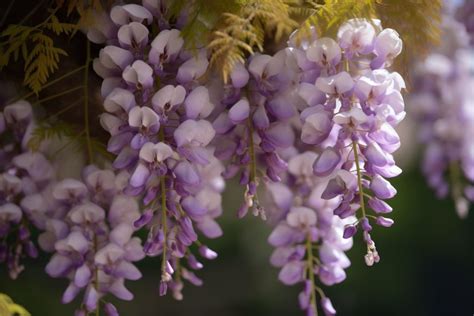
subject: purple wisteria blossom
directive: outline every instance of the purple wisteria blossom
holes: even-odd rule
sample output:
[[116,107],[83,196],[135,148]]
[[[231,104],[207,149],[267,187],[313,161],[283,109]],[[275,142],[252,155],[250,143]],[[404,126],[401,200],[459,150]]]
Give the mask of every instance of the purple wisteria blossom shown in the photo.
[[[330,38],[320,38],[305,46],[292,47],[302,73],[298,90],[303,103],[301,116],[301,142],[315,147],[319,153],[312,166],[312,172],[315,176],[329,179],[320,197],[328,200],[337,199],[337,205],[333,212],[342,219],[357,217],[351,224],[347,224],[343,236],[350,239],[356,232],[358,227],[362,228],[367,246],[366,264],[371,266],[380,259],[370,234],[372,228],[370,222],[387,227],[394,222],[381,216],[392,211],[391,207],[383,200],[395,197],[396,190],[386,179],[399,175],[402,171],[396,166],[392,153],[400,147],[400,140],[395,130],[396,125],[405,117],[404,102],[400,91],[406,86],[400,74],[385,69],[402,50],[402,42],[394,29],[382,29],[378,20],[373,23],[365,20],[355,19],[347,22],[339,28],[337,41]],[[370,215],[368,205],[376,215]]]
[[329,178],[316,177],[312,172],[312,166],[319,157],[317,153],[308,151],[294,156],[289,159],[288,177],[285,181],[287,185],[280,183],[270,185],[268,191],[270,199],[268,209],[279,213],[280,220],[269,237],[269,243],[276,248],[271,257],[271,264],[280,268],[279,280],[288,286],[303,282],[304,288],[299,297],[300,307],[307,311],[307,315],[317,315],[317,299],[325,315],[334,315],[335,311],[331,303],[317,283],[321,283],[328,286],[342,282],[346,277],[345,268],[349,267],[350,262],[345,253],[352,245],[352,238],[343,238],[344,224],[349,224],[357,220],[352,216],[342,219],[333,213],[338,204],[338,198],[324,199],[320,197],[328,184]]
[[415,70],[415,92],[410,99],[412,111],[420,125],[419,134],[420,142],[426,145],[423,158],[422,169],[428,183],[435,191],[437,196],[441,198],[451,195],[455,203],[455,207],[459,217],[464,218],[468,215],[470,202],[474,202],[474,140],[472,136],[474,132],[474,93],[471,87],[474,83],[474,48],[469,45],[469,38],[467,34],[465,25],[456,21],[450,15],[445,15],[443,22],[443,32],[447,38],[456,39],[442,45],[422,62],[418,64]]
[[297,117],[297,110],[295,106],[294,97],[291,93],[296,75],[296,65],[289,49],[283,49],[272,56],[255,54],[246,64],[237,63],[230,75],[229,83],[224,85],[224,94],[221,101],[222,112],[215,118],[213,125],[218,135],[216,142],[218,149],[217,153],[218,157],[229,162],[225,172],[225,177],[230,178],[240,173],[240,184],[245,187],[244,200],[238,211],[238,218],[244,217],[251,208],[254,215],[266,219],[266,213],[258,201],[257,188],[261,182],[277,182],[281,180],[280,174],[287,169],[287,163],[278,155],[277,150],[290,147],[295,142],[295,135],[290,123],[293,118]]
[[53,188],[51,194],[59,210],[55,218],[50,218],[46,221],[45,230],[40,236],[40,244],[43,250],[54,253],[46,267],[46,271],[51,277],[69,279],[69,284],[62,297],[62,303],[71,303],[80,292],[84,292],[81,307],[76,310],[76,315],[83,315],[102,309],[109,315],[119,315],[114,306],[106,300],[106,295],[111,294],[122,300],[132,300],[134,295],[124,286],[125,280],[138,280],[142,275],[133,263],[145,257],[140,239],[132,236],[137,228],[132,224],[140,215],[138,202],[123,193],[128,179],[126,172],[115,174],[110,170],[103,170],[91,165],[83,169],[83,180],[69,179],[60,180]]
[[[203,268],[189,249],[194,244],[202,249],[201,254],[211,260],[217,255],[198,240],[198,232],[211,239],[222,236],[222,231],[215,219],[221,215],[221,194],[225,184],[221,176],[224,167],[216,158],[211,144],[216,134],[215,128],[207,119],[215,107],[210,97],[208,88],[202,84],[204,76],[208,70],[209,61],[205,50],[194,52],[185,50],[179,28],[179,21],[174,25],[165,22],[163,14],[166,10],[163,3],[145,0],[142,6],[133,4],[113,7],[110,17],[117,27],[116,42],[102,49],[98,58],[94,62],[95,71],[103,78],[102,91],[106,113],[101,116],[101,124],[111,135],[107,149],[117,156],[112,165],[118,170],[128,170],[131,175],[125,189],[127,195],[140,197],[144,206],[144,211],[134,224],[138,228],[146,226],[149,232],[143,249],[147,256],[162,256],[160,294],[165,295],[169,287],[176,299],[181,299],[182,279],[201,286],[202,282],[192,271]],[[160,24],[160,31],[154,36],[149,26],[154,23]]]
[[0,114],[0,140],[1,144],[0,157],[0,263],[5,263],[11,279],[16,279],[24,268],[20,261],[24,257],[36,258],[38,254],[37,248],[31,237],[31,228],[43,229],[47,218],[51,209],[51,205],[46,197],[49,186],[54,177],[54,171],[52,165],[42,153],[29,151],[27,145],[34,124],[32,106],[26,101],[19,101],[12,104],[5,106]]

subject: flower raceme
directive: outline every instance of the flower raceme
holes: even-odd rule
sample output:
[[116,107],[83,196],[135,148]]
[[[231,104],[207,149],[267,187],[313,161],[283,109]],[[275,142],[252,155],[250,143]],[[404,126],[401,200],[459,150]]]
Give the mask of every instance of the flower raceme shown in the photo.
[[102,91],[106,113],[101,116],[101,124],[111,135],[107,149],[117,156],[113,164],[116,169],[130,171],[130,178],[124,191],[127,195],[139,197],[144,205],[144,211],[134,224],[136,228],[146,227],[149,231],[143,250],[147,256],[162,256],[160,294],[164,295],[170,288],[175,299],[182,299],[182,279],[199,286],[203,282],[191,271],[202,269],[202,265],[191,252],[190,247],[195,244],[206,259],[214,259],[217,255],[199,241],[197,230],[210,239],[222,236],[222,230],[214,219],[222,214],[221,193],[225,187],[221,174],[224,168],[215,155],[211,144],[216,134],[214,127],[207,119],[215,107],[207,87],[201,84],[203,75],[207,72],[208,60],[204,50],[193,53],[185,50],[180,31],[173,26],[164,24],[157,34],[151,35],[148,25],[153,21],[158,20],[163,22],[160,10],[154,10],[148,3],[144,6],[132,5],[117,6],[111,11],[110,18],[116,25],[117,31],[107,43],[114,43],[103,48],[94,63],[95,70],[103,78]]
[[[401,51],[402,43],[395,30],[382,28],[377,20],[375,23],[357,19],[349,21],[340,27],[338,34],[338,41],[328,38],[317,39],[304,50],[300,48],[294,48],[301,60],[309,70],[318,69],[319,75],[315,80],[300,82],[299,93],[308,105],[300,114],[302,122],[301,139],[303,143],[315,146],[319,152],[312,167],[315,176],[330,179],[321,195],[323,199],[338,198],[339,202],[333,213],[343,219],[354,215],[358,219],[346,226],[343,234],[345,238],[352,237],[361,227],[367,246],[366,263],[371,266],[380,258],[369,233],[372,229],[371,222],[388,228],[394,221],[382,216],[393,210],[384,200],[395,197],[396,190],[386,179],[399,175],[402,171],[396,165],[392,154],[400,147],[400,140],[394,128],[405,116],[404,103],[401,91],[405,86],[403,80],[399,74],[386,69]],[[369,206],[375,214],[369,214]]]
[[32,107],[28,102],[22,100],[4,107],[0,115],[0,137],[2,144],[0,151],[1,166],[0,185],[0,263],[6,263],[9,274],[12,279],[16,279],[24,268],[20,261],[25,256],[36,258],[39,251],[31,238],[31,228],[44,229],[46,220],[51,214],[51,206],[45,196],[54,178],[54,171],[52,166],[45,156],[39,151],[35,152],[28,150],[27,146],[34,124]]
[[39,236],[40,246],[46,251],[54,253],[46,267],[46,272],[53,278],[67,278],[70,282],[62,298],[62,303],[70,303],[80,292],[85,291],[81,306],[75,314],[82,315],[103,309],[109,314],[116,308],[110,303],[106,301],[105,295],[111,294],[122,300],[133,300],[133,295],[124,285],[125,280],[138,280],[142,275],[133,263],[145,258],[140,239],[132,236],[136,229],[133,223],[139,216],[139,206],[136,200],[128,198],[123,193],[129,176],[125,171],[117,174],[110,170],[102,170],[90,164],[83,171],[83,180],[65,179],[54,185],[51,194],[58,210],[56,216],[47,220],[45,231]]
[[282,183],[267,183],[269,200],[266,209],[275,211],[271,216],[278,222],[269,238],[269,243],[276,248],[270,262],[275,266],[281,268],[279,278],[284,284],[291,285],[303,282],[304,288],[299,296],[300,306],[310,315],[317,315],[318,303],[325,315],[334,315],[336,310],[317,282],[330,286],[343,281],[346,277],[344,269],[349,266],[350,262],[344,252],[352,246],[352,238],[360,227],[367,245],[366,264],[370,266],[379,261],[380,257],[370,234],[373,224],[389,228],[394,221],[383,216],[393,210],[385,201],[395,196],[396,190],[387,179],[399,175],[401,171],[396,165],[392,154],[400,147],[400,140],[395,130],[396,125],[405,117],[403,98],[400,91],[405,87],[400,74],[386,70],[401,50],[402,42],[393,29],[383,29],[378,21],[371,22],[357,19],[349,21],[340,27],[337,41],[330,38],[317,38],[297,46],[291,38],[287,65],[291,65],[292,83],[285,92],[293,96],[301,122],[292,122],[292,128],[298,132],[301,142],[294,142],[290,148],[276,150],[283,160],[288,162],[287,172],[281,174]]
[[474,65],[473,61],[474,49],[469,43],[469,37],[466,31],[468,26],[460,23],[451,16],[445,14],[443,22],[443,31],[456,40],[448,47],[443,45],[416,66],[414,74],[415,80],[414,92],[410,100],[412,104],[413,114],[420,126],[419,133],[419,140],[426,146],[423,157],[422,169],[429,186],[433,188],[439,198],[444,198],[449,195],[453,198],[457,214],[462,218],[467,217],[470,203],[474,201],[474,140],[472,136],[474,132],[474,115],[473,90],[468,88],[474,83]]

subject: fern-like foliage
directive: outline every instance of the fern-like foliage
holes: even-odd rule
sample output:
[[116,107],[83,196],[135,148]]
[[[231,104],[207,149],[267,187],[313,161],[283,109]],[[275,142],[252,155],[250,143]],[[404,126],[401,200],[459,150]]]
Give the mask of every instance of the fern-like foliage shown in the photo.
[[166,14],[170,20],[174,20],[178,19],[184,14],[187,16],[186,23],[181,30],[181,36],[184,38],[186,47],[192,49],[204,47],[208,42],[213,30],[223,13],[236,13],[240,7],[238,1],[239,0],[229,0],[225,1],[219,0],[176,0],[171,2]]
[[21,56],[24,62],[25,75],[24,80],[24,84],[31,88],[35,93],[39,92],[50,76],[58,67],[61,56],[67,56],[66,51],[55,46],[53,38],[47,33],[52,33],[57,35],[66,34],[72,34],[78,27],[74,24],[60,22],[53,12],[45,21],[35,26],[28,26],[16,24],[9,25],[4,31],[0,33],[0,70],[12,61],[17,62]]
[[[28,147],[32,150],[35,151],[39,150],[41,145],[45,142],[58,140],[65,144],[59,151],[67,147],[72,148],[75,150],[83,152],[88,143],[87,137],[84,131],[79,131],[79,128],[61,120],[56,120],[52,121],[46,120],[39,123],[32,132],[31,137],[28,143]],[[92,152],[108,160],[112,160],[113,156],[107,150],[105,143],[99,139],[91,136],[90,141]],[[54,156],[59,152],[57,152],[52,155]]]
[[220,69],[224,79],[226,81],[235,63],[239,61],[243,61],[246,54],[252,54],[257,50],[262,51],[265,37],[265,33],[274,39],[273,40],[278,41],[285,35],[289,33],[299,25],[290,16],[290,7],[284,0],[247,0],[240,3],[240,9],[235,13],[225,13],[219,22],[216,29],[213,33],[212,39],[208,46],[211,54],[211,65],[216,66]]
[[78,132],[69,124],[63,121],[57,121],[53,122],[45,121],[37,125],[34,129],[29,140],[28,145],[29,148],[34,151],[38,150],[43,142],[56,139],[59,140],[71,139],[78,135]]

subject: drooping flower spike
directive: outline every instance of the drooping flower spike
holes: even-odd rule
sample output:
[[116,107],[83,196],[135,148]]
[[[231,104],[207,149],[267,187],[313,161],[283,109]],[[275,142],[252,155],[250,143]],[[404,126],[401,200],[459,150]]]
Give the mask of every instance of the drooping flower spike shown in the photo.
[[[359,227],[363,230],[367,248],[366,262],[368,266],[380,260],[370,233],[372,229],[371,222],[388,228],[394,222],[382,216],[393,210],[384,200],[395,197],[396,190],[386,179],[399,175],[402,171],[396,165],[392,154],[400,145],[400,140],[394,128],[405,116],[404,103],[401,91],[405,86],[400,74],[385,69],[401,51],[402,43],[395,30],[381,28],[379,21],[373,22],[357,19],[349,21],[340,27],[337,41],[330,38],[317,39],[305,49],[295,47],[293,51],[299,60],[299,65],[306,65],[302,72],[313,72],[316,68],[319,76],[310,80],[311,76],[302,76],[303,80],[300,84],[298,92],[306,105],[300,116],[302,121],[301,138],[303,143],[314,146],[320,152],[313,165],[313,173],[318,177],[330,179],[321,196],[325,199],[337,198],[340,202],[333,212],[343,219],[353,216],[358,217],[353,223],[347,224],[344,233],[345,238],[353,237]],[[369,208],[373,211],[375,215],[369,214]]]
[[57,183],[52,190],[52,198],[60,211],[55,217],[47,220],[45,230],[40,236],[40,245],[42,249],[53,254],[45,270],[53,278],[67,278],[70,282],[62,297],[62,302],[66,304],[71,302],[83,291],[82,305],[77,309],[76,314],[85,314],[103,310],[110,314],[115,308],[108,300],[107,295],[111,294],[120,299],[125,300],[133,300],[133,295],[124,285],[125,280],[136,280],[141,278],[142,274],[133,263],[145,257],[140,238],[132,236],[137,228],[132,224],[140,215],[138,202],[128,197],[123,193],[128,177],[125,171],[116,175],[110,170],[102,170],[92,165],[84,168],[82,181],[74,179],[65,179]]
[[329,178],[321,178],[312,174],[312,166],[319,155],[313,152],[305,152],[301,154],[293,155],[289,160],[287,184],[279,183],[271,184],[268,191],[269,201],[268,209],[278,213],[280,220],[269,237],[268,241],[275,249],[271,257],[271,262],[273,266],[281,268],[279,275],[280,281],[286,285],[293,285],[301,283],[305,286],[298,296],[301,309],[306,310],[307,315],[317,315],[318,305],[326,315],[334,315],[335,311],[330,300],[318,284],[319,283],[329,286],[342,282],[346,277],[345,269],[351,264],[344,252],[352,248],[352,238],[343,238],[344,225],[355,221],[355,217],[351,216],[343,219],[333,213],[338,204],[337,197],[328,200],[321,197],[323,191],[328,184]]
[[439,198],[444,198],[450,195],[454,201],[457,214],[462,218],[466,217],[474,199],[474,140],[472,136],[474,132],[474,115],[473,90],[470,88],[474,82],[474,48],[470,46],[466,25],[454,20],[452,16],[444,15],[443,30],[446,35],[453,39],[451,45],[442,45],[415,68],[414,75],[414,92],[410,99],[412,112],[420,126],[419,133],[419,139],[425,146],[422,165],[422,169],[429,186],[433,188]]
[[[111,135],[107,149],[117,156],[113,164],[116,169],[129,171],[131,175],[124,193],[141,198],[145,208],[134,224],[136,228],[146,227],[149,232],[143,251],[149,256],[162,256],[160,294],[165,295],[169,287],[175,298],[181,299],[182,279],[197,285],[203,282],[191,271],[201,269],[202,265],[191,252],[190,247],[196,243],[205,258],[212,259],[217,255],[198,240],[197,230],[210,239],[222,236],[222,230],[215,220],[222,212],[220,195],[224,188],[224,183],[221,177],[223,167],[214,155],[214,149],[211,144],[216,133],[214,127],[207,119],[215,107],[208,90],[201,82],[209,63],[204,49],[194,54],[184,49],[184,42],[179,30],[163,23],[161,6],[154,7],[152,2],[144,2],[144,6],[130,5],[119,6],[112,9],[111,18],[117,25],[117,44],[104,47],[94,65],[96,72],[103,77],[102,91],[106,113],[101,116],[101,124]],[[149,25],[158,21],[163,27],[156,36],[152,36]]]
[[40,152],[33,152],[28,149],[27,144],[30,138],[31,131],[34,124],[32,106],[24,100],[5,106],[0,114],[0,141],[2,145],[0,151],[0,263],[5,264],[11,278],[15,280],[24,268],[20,260],[24,257],[36,258],[39,254],[36,244],[31,237],[31,228],[44,229],[46,220],[51,214],[52,207],[46,197],[49,186],[54,179],[54,169],[45,156]]

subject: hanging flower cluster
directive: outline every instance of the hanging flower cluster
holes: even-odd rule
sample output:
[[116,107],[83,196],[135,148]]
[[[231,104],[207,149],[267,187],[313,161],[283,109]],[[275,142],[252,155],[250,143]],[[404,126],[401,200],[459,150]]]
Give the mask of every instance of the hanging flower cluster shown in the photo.
[[39,242],[43,250],[54,253],[46,267],[46,272],[53,278],[67,278],[70,282],[62,298],[63,303],[69,303],[83,290],[84,296],[80,309],[76,310],[76,315],[85,315],[100,309],[101,303],[108,315],[118,315],[114,306],[110,303],[105,301],[104,297],[109,293],[123,300],[131,300],[134,296],[124,285],[125,280],[136,280],[142,277],[140,272],[132,263],[145,258],[140,239],[132,236],[136,229],[133,223],[140,215],[138,204],[136,200],[128,198],[123,192],[128,180],[128,174],[123,172],[116,175],[110,170],[101,170],[91,164],[83,170],[83,180],[67,179],[60,181],[52,188],[51,197],[55,204],[56,214],[46,221],[45,230],[40,236]]
[[[267,181],[277,182],[281,180],[280,175],[287,167],[287,163],[277,154],[277,149],[289,148],[294,142],[295,136],[289,122],[297,113],[291,96],[288,92],[294,80],[295,73],[287,63],[292,57],[288,49],[283,49],[273,56],[265,55],[255,55],[249,59],[247,66],[239,63],[235,66],[230,76],[230,82],[224,85],[224,94],[221,101],[223,108],[221,112],[214,121],[213,125],[219,136],[216,142],[219,149],[217,154],[219,158],[230,161],[224,174],[228,179],[240,172],[240,184],[245,186],[245,192],[244,201],[238,212],[238,218],[245,217],[250,207],[254,215],[266,220],[266,214],[258,199],[257,188],[260,182]],[[265,173],[258,169],[262,163],[265,167]]]
[[271,257],[271,264],[281,268],[279,278],[286,286],[304,282],[304,289],[299,296],[300,307],[307,311],[307,315],[317,315],[316,292],[320,295],[320,306],[326,314],[333,315],[335,311],[330,300],[325,295],[322,289],[315,284],[315,274],[322,283],[329,286],[342,282],[346,276],[344,269],[349,266],[350,262],[344,252],[352,247],[352,238],[343,238],[344,225],[355,221],[355,216],[350,216],[342,219],[333,214],[338,202],[337,197],[326,201],[321,196],[327,184],[327,179],[316,177],[312,171],[312,167],[318,156],[316,153],[310,151],[290,157],[287,184],[274,184],[269,186],[269,193],[272,209],[277,209],[282,220],[278,223],[269,237],[269,243],[276,248]]
[[[215,107],[210,98],[208,88],[201,83],[209,64],[204,49],[193,53],[184,49],[184,43],[179,30],[164,22],[161,5],[154,7],[147,2],[144,6],[132,4],[113,7],[110,17],[116,26],[117,31],[108,42],[117,42],[102,49],[94,64],[95,71],[103,78],[102,91],[106,113],[101,116],[101,124],[111,135],[107,149],[118,156],[112,165],[118,170],[129,170],[131,176],[125,191],[129,196],[140,196],[146,209],[134,225],[138,228],[146,226],[150,229],[143,249],[148,256],[162,256],[162,274],[160,288],[161,295],[166,294],[168,287],[172,290],[174,297],[181,300],[182,278],[200,286],[202,281],[180,262],[185,259],[190,269],[196,270],[203,267],[188,248],[195,243],[199,246],[204,257],[212,259],[217,255],[198,241],[197,229],[210,239],[222,236],[222,230],[214,219],[222,214],[220,194],[225,186],[221,176],[223,167],[214,155],[214,149],[210,144],[216,133],[211,123],[206,119]],[[148,26],[159,21],[159,32],[151,34]]]
[[[381,215],[391,212],[392,208],[383,200],[395,197],[396,190],[386,179],[399,175],[401,171],[395,164],[392,154],[400,145],[400,140],[394,128],[405,116],[403,98],[400,91],[405,87],[400,74],[386,70],[401,51],[402,43],[397,33],[391,29],[382,29],[379,22],[354,19],[343,24],[338,31],[338,41],[328,38],[316,38],[298,45],[290,38],[288,53],[292,55],[292,62],[287,62],[291,69],[293,84],[284,92],[292,96],[300,116],[301,124],[293,122],[293,127],[300,133],[300,142],[295,142],[295,148],[280,152],[288,162],[288,172],[283,183],[269,185],[270,209],[276,209],[280,220],[268,240],[276,249],[271,259],[272,264],[281,268],[279,279],[289,286],[303,281],[305,286],[299,297],[301,308],[306,310],[308,315],[317,315],[316,301],[319,293],[321,307],[326,315],[336,314],[333,306],[320,287],[315,284],[316,275],[325,286],[342,282],[346,276],[344,270],[351,264],[344,252],[352,246],[352,238],[361,226],[367,247],[366,262],[369,266],[381,260],[370,234],[372,229],[371,222],[384,227],[390,227],[394,221]],[[375,214],[369,214],[369,207]]]
[[469,37],[466,31],[466,26],[456,21],[451,16],[445,15],[443,23],[443,32],[452,39],[449,45],[443,45],[416,66],[415,73],[415,92],[411,98],[413,113],[420,125],[419,138],[421,143],[426,145],[423,158],[422,168],[428,183],[435,191],[439,198],[443,198],[450,194],[455,202],[457,214],[462,218],[467,216],[469,208],[469,201],[474,201],[474,140],[472,136],[474,132],[474,96],[473,91],[470,87],[474,84],[474,48],[469,45]]
[[[328,177],[329,181],[321,195],[323,199],[339,198],[339,202],[333,213],[343,219],[354,215],[358,219],[351,225],[347,225],[344,231],[344,238],[352,237],[360,226],[364,233],[364,239],[367,244],[366,264],[370,266],[380,259],[373,240],[369,234],[372,229],[371,222],[381,226],[390,227],[394,221],[379,215],[391,212],[392,208],[383,200],[395,197],[396,189],[386,180],[401,174],[401,169],[396,166],[392,153],[400,147],[400,140],[394,128],[405,117],[403,97],[399,91],[404,88],[404,82],[399,74],[386,69],[401,51],[402,43],[396,31],[389,29],[384,29],[365,20],[351,20],[340,27],[338,34],[338,42],[330,38],[317,39],[306,48],[306,58],[308,63],[314,63],[321,73],[314,83],[301,83],[300,92],[309,105],[301,114],[302,125],[301,140],[306,144],[316,146],[320,151],[313,165],[313,173],[318,177]],[[365,201],[375,214],[371,215]]]
[[6,263],[9,274],[12,279],[16,279],[24,268],[20,261],[22,257],[28,256],[35,259],[39,254],[36,245],[31,239],[31,228],[44,229],[45,221],[49,214],[50,206],[43,193],[48,190],[48,186],[54,177],[54,171],[50,163],[42,153],[28,151],[27,145],[33,124],[33,114],[31,105],[24,100],[5,106],[0,114],[0,140],[1,144],[0,155],[0,263]]

